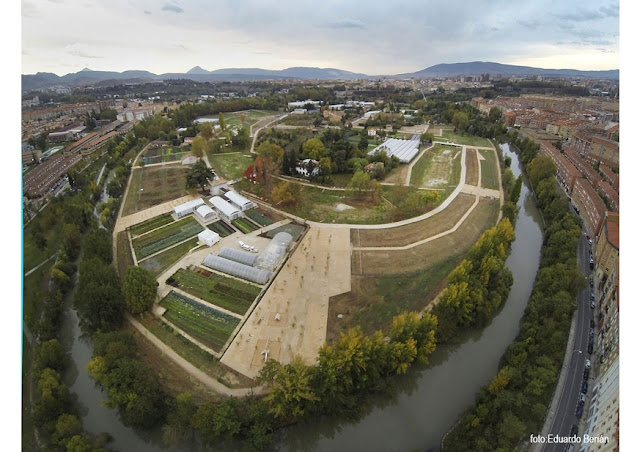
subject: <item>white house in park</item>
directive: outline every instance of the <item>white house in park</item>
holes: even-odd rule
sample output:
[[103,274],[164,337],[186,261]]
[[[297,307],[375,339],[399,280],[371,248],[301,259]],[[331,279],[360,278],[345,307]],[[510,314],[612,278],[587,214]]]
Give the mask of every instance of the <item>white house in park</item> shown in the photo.
[[209,182],[210,190],[210,194],[214,196],[219,195],[225,194],[223,190],[228,190],[230,182],[223,178],[217,178]]
[[219,234],[212,231],[208,229],[204,230],[198,234],[198,240],[202,243],[203,243],[209,247],[210,247],[219,242],[220,238]]
[[242,216],[242,212],[237,208],[230,203],[219,196],[213,196],[209,201],[213,206],[217,213],[222,217],[230,221],[234,220]]
[[202,219],[205,223],[213,220],[217,217],[213,209],[206,205],[202,205],[195,210],[195,214]]
[[181,218],[192,213],[199,207],[206,204],[200,197],[196,199],[177,206],[172,209],[177,218]]
[[243,196],[234,190],[230,190],[225,193],[225,197],[235,206],[239,208],[240,210],[245,211],[252,208],[256,208],[256,204],[252,201]]

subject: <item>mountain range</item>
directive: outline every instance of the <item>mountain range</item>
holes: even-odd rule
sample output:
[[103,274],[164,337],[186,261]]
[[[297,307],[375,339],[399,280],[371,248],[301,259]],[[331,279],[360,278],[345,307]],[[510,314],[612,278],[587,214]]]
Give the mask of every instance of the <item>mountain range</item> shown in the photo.
[[208,81],[250,81],[278,79],[355,80],[389,78],[393,79],[467,76],[484,74],[508,76],[533,76],[590,78],[619,80],[619,70],[595,71],[583,71],[572,69],[547,69],[524,66],[519,66],[488,62],[469,62],[465,63],[439,64],[416,72],[392,75],[369,75],[332,68],[300,67],[293,67],[281,70],[268,70],[257,68],[228,68],[209,71],[197,66],[184,73],[172,73],[156,74],[140,70],[130,70],[122,72],[106,71],[94,71],[86,68],[76,73],[72,73],[61,76],[51,73],[39,72],[35,74],[22,74],[22,90],[27,91],[57,86],[66,86],[70,87],[111,83],[140,83],[172,79],[188,79],[201,82]]

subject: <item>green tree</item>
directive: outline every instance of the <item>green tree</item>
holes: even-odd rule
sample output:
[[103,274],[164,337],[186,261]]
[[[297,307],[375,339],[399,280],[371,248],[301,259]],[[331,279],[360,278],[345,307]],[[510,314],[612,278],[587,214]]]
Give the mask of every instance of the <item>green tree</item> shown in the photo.
[[273,188],[271,195],[272,200],[276,206],[280,205],[283,206],[296,206],[302,201],[302,185],[296,182],[282,181]]
[[232,146],[237,149],[248,149],[250,145],[251,141],[249,127],[243,126],[236,131],[235,135],[233,135],[231,140],[232,142]]
[[221,113],[219,113],[218,118],[218,124],[221,130],[224,131],[226,130],[226,125],[223,114]]
[[63,347],[58,340],[54,338],[44,342],[37,348],[36,368],[36,372],[40,372],[46,368],[50,368],[58,372],[62,371],[67,362],[67,356]]
[[187,393],[181,393],[176,396],[175,402],[167,417],[166,424],[162,427],[163,435],[163,440],[166,445],[177,445],[185,436],[189,430],[193,416],[196,411],[196,407],[194,403],[192,394]]
[[555,177],[557,170],[555,164],[551,158],[543,155],[537,155],[527,166],[527,172],[531,184],[534,190],[536,190],[539,182],[546,178]]
[[192,144],[191,145],[191,151],[194,155],[200,159],[204,156],[204,152],[206,147],[206,142],[204,138],[199,136],[196,136],[193,140]]
[[207,141],[209,141],[213,136],[213,128],[211,123],[209,122],[204,122],[198,125],[198,129],[202,137],[203,138]]
[[122,290],[127,308],[132,314],[139,314],[148,310],[153,305],[157,292],[158,283],[151,273],[142,267],[132,266],[127,269],[122,286]]
[[59,416],[56,422],[55,430],[52,436],[53,442],[63,447],[66,447],[71,438],[82,433],[82,425],[78,417],[72,414],[66,413]]
[[492,106],[489,112],[489,117],[490,121],[495,122],[496,122],[501,119],[502,113],[500,109],[500,108],[494,106],[493,108]]
[[370,187],[371,178],[370,178],[369,174],[362,171],[357,171],[353,176],[346,188],[346,194],[351,197],[363,197],[365,193],[367,193]]
[[218,404],[206,403],[199,406],[193,417],[192,424],[207,444],[218,443],[221,439],[229,439],[239,434],[242,426],[238,409],[239,405],[236,398],[231,397]]
[[424,132],[420,137],[421,144],[432,143],[434,139],[434,137],[433,133],[428,132]]
[[71,223],[67,223],[63,225],[62,231],[61,244],[63,252],[72,260],[74,260],[78,257],[82,244],[82,240],[83,238],[80,229],[76,224]]
[[88,232],[84,240],[83,251],[83,258],[88,259],[94,257],[98,257],[105,263],[110,264],[112,261],[112,238],[108,231],[98,228],[94,228],[89,232]]
[[461,111],[457,111],[452,117],[451,122],[454,126],[456,131],[464,132],[469,124],[469,117],[467,113]]
[[368,138],[366,135],[362,135],[360,138],[358,145],[358,149],[360,149],[361,151],[365,151],[368,149],[369,141],[368,143]]
[[212,169],[208,167],[204,161],[200,160],[191,167],[191,168],[187,174],[186,181],[186,189],[195,188],[200,186],[203,192],[207,185],[215,176],[215,174]]
[[304,158],[310,158],[314,160],[319,160],[324,157],[328,157],[328,153],[322,141],[319,138],[315,137],[309,139],[303,143],[302,148]]

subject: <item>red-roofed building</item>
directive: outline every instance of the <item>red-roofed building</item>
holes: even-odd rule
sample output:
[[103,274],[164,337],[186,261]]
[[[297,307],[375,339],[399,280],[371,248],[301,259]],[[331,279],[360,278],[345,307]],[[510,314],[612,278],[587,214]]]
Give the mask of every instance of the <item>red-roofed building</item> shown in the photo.
[[600,171],[602,172],[604,179],[610,183],[614,189],[614,190],[618,191],[619,189],[619,179],[618,175],[613,172],[609,166],[602,164],[604,165],[600,165]]
[[558,171],[557,177],[560,184],[566,192],[570,195],[573,189],[576,179],[582,177],[580,173],[570,161],[552,145],[551,141],[540,141],[540,152],[545,155],[551,158],[554,162]]
[[598,182],[597,191],[603,194],[608,201],[612,211],[619,212],[619,196],[617,192],[613,188],[613,187],[603,180]]
[[565,156],[577,169],[587,180],[592,187],[596,187],[598,182],[601,180],[601,176],[599,174],[592,166],[590,162],[583,158],[572,148],[572,147],[568,146],[564,148],[565,153],[564,154]]
[[605,218],[603,228],[597,236],[595,251],[596,261],[596,276],[600,279],[606,279],[610,277],[614,269],[617,266],[619,257],[619,213],[608,211]]
[[610,160],[616,164],[619,164],[619,143],[602,137],[595,136],[592,140],[592,144],[591,148],[590,153],[596,157],[602,159]]

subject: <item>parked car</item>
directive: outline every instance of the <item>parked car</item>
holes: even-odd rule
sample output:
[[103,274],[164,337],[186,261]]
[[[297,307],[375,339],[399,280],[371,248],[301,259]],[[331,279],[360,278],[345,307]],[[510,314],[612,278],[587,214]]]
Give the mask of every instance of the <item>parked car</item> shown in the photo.
[[579,404],[576,408],[576,417],[581,418],[583,413],[583,405],[581,405]]
[[577,435],[578,431],[578,427],[575,423],[573,426],[572,424],[570,435],[571,436]]
[[586,394],[588,390],[588,383],[587,381],[583,381],[581,389],[581,392],[584,394]]
[[591,303],[590,307],[593,309],[595,309],[595,302],[593,301],[591,301]]
[[593,353],[593,344],[589,344],[588,347],[588,353],[591,354]]
[[591,364],[589,359],[587,357],[585,360],[585,368],[588,369],[590,368]]
[[594,286],[594,281],[592,280],[590,280],[590,287],[593,288]]
[[590,372],[590,369],[588,368],[587,367],[584,371],[583,375],[583,379],[586,380],[588,380]]
[[579,402],[583,402],[582,403],[586,402],[586,395],[581,393],[579,395]]
[[594,265],[592,261],[590,264],[590,269],[593,270],[594,269]]
[[595,321],[592,319],[590,319],[590,327],[593,328],[595,327]]

